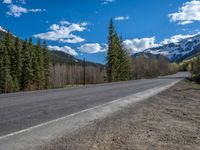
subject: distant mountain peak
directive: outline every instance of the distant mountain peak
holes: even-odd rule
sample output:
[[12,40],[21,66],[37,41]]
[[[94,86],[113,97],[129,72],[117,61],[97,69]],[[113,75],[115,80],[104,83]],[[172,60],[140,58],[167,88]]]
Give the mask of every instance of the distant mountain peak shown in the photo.
[[168,57],[168,59],[172,61],[179,62],[183,60],[192,56],[194,56],[198,54],[199,53],[200,45],[200,34],[197,34],[191,37],[188,37],[178,42],[173,43],[173,42],[156,47],[146,49],[143,53],[149,53],[159,55],[157,54],[163,55],[167,57]]
[[6,32],[8,32],[4,27],[0,26],[0,31],[8,33]]

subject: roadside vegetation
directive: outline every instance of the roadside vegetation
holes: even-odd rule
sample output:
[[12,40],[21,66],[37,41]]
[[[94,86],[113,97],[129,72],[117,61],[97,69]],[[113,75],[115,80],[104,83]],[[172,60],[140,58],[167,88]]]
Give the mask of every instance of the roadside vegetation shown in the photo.
[[196,57],[186,61],[183,61],[180,65],[180,70],[183,71],[188,71],[192,74],[191,75],[188,79],[193,82],[195,82],[199,84],[200,84],[200,56],[196,56]]

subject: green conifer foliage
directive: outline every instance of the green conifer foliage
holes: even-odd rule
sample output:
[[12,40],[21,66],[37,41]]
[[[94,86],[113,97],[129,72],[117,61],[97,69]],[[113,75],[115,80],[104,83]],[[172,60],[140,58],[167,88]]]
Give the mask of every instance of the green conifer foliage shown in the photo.
[[122,81],[129,80],[131,77],[131,65],[130,63],[128,54],[125,48],[124,48],[122,39],[120,39],[116,31],[115,30],[112,19],[111,18],[109,28],[108,43],[107,62],[106,66],[107,74],[107,78],[109,82]]

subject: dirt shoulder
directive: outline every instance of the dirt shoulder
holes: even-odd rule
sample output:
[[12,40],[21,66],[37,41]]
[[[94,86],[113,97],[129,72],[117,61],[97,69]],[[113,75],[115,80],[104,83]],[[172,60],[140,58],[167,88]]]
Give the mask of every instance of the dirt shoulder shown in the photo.
[[91,125],[69,134],[64,137],[58,139],[49,144],[36,148],[39,150],[88,150],[146,150],[144,149],[155,150],[159,149],[166,150],[200,150],[200,86],[183,82],[181,82],[164,92],[147,100],[138,103],[138,104],[131,106],[125,110],[114,114],[102,120],[95,120]]

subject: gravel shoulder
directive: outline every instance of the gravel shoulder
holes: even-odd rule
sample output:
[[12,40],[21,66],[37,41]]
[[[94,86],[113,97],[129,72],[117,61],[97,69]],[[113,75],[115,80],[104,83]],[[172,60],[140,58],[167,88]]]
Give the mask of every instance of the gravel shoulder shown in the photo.
[[159,149],[166,150],[200,150],[200,86],[182,81],[171,88],[149,99],[130,106],[125,110],[116,113],[103,119],[96,120],[86,127],[80,129],[75,132],[67,134],[65,137],[59,138],[45,145],[41,145],[35,149],[40,150],[109,150],[155,150]]

